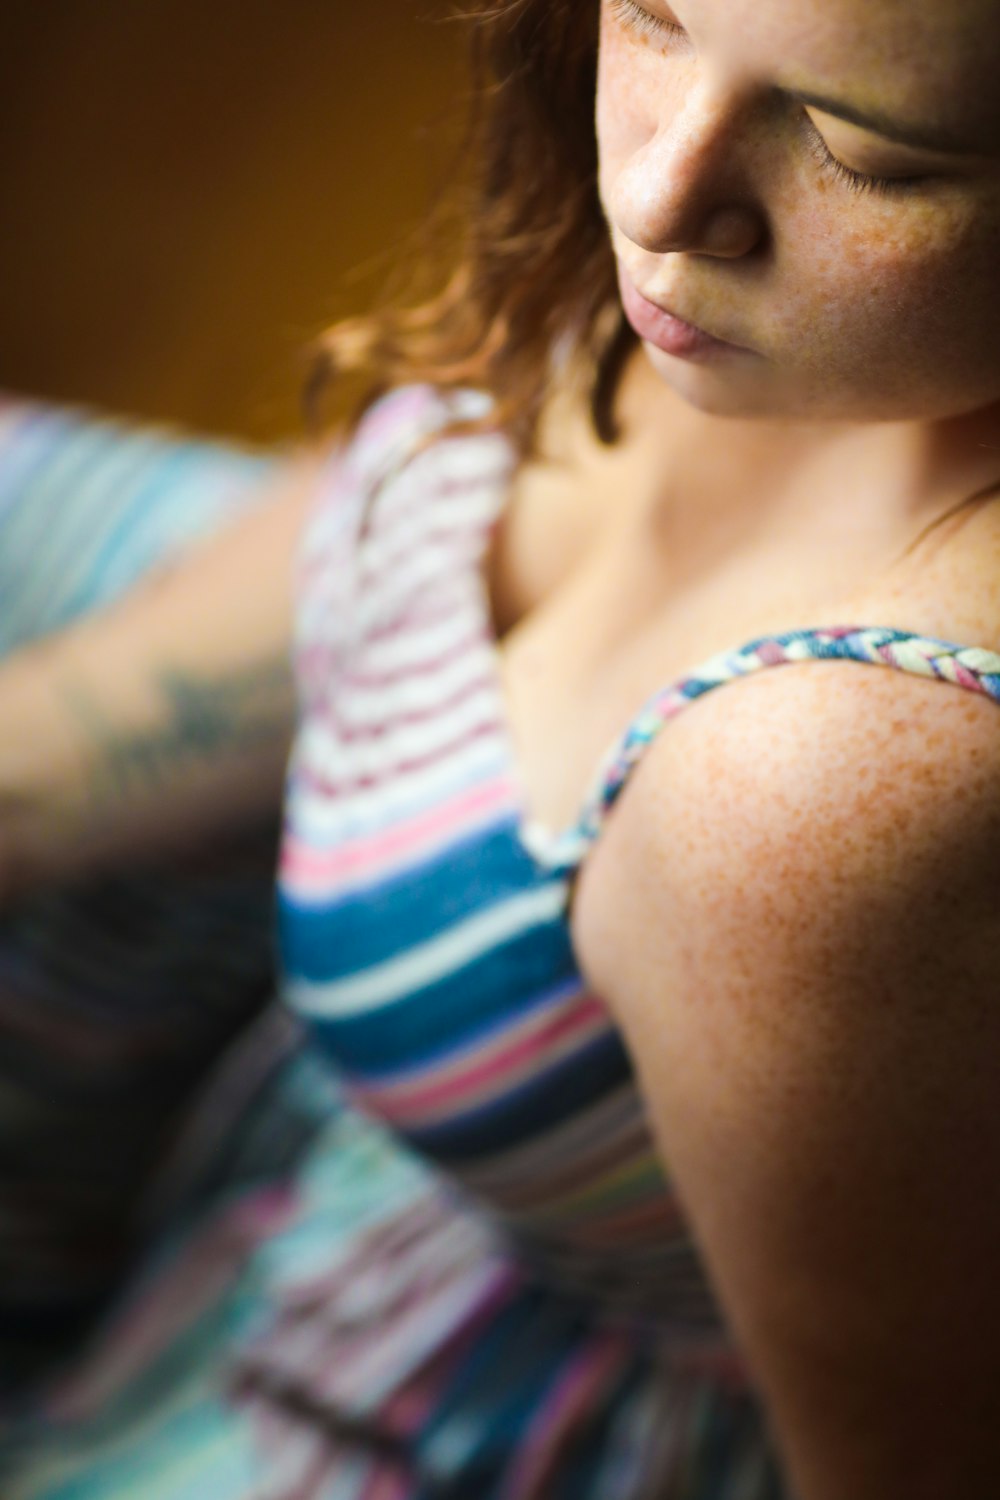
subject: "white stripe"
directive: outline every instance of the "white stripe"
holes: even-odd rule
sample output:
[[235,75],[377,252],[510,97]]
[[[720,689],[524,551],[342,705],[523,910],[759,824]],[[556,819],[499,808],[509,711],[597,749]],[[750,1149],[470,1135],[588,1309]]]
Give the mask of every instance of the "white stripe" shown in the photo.
[[511,898],[460,923],[426,943],[409,949],[405,954],[336,982],[316,983],[290,977],[286,989],[291,1000],[300,1011],[310,1017],[347,1019],[393,1002],[460,970],[491,950],[533,927],[555,920],[564,913],[566,894],[563,883],[555,883]]
[[413,608],[404,626],[395,620],[385,634],[366,636],[359,632],[355,597],[348,574],[350,563],[346,561],[341,572],[332,579],[314,578],[296,609],[295,648],[299,653],[333,646],[339,654],[348,645],[366,675],[384,675],[431,663],[447,652],[464,633],[470,637],[489,629],[488,611],[478,587],[465,589],[464,596],[442,600],[440,594],[423,596],[419,610]]
[[462,634],[471,635],[487,623],[481,598],[470,593],[466,598],[451,605],[446,616],[434,618],[424,624],[418,616],[402,631],[363,643],[363,670],[372,675],[382,675],[424,665],[439,658],[448,651]]
[[443,664],[398,680],[385,686],[357,684],[348,679],[338,691],[337,703],[344,719],[361,724],[381,724],[400,714],[428,711],[455,698],[461,690],[481,682],[494,671],[494,652],[489,643],[482,640],[470,640],[468,632],[460,629],[456,634],[456,641],[466,640],[466,648]]
[[[788,657],[797,662],[804,662],[813,660],[813,643],[807,639],[796,639],[787,643],[783,648]],[[755,663],[754,667],[755,671],[758,665],[763,667],[763,663]],[[741,657],[745,653],[736,653]]]
[[384,440],[380,441],[371,463],[358,465],[366,470],[365,478],[369,486],[380,486],[378,509],[380,514],[389,517],[400,511],[408,513],[414,492],[418,493],[420,505],[425,509],[437,499],[461,501],[455,493],[442,495],[444,487],[469,488],[472,494],[478,487],[491,483],[501,492],[514,466],[512,450],[506,438],[480,434],[475,434],[426,443],[427,435],[440,424],[424,425],[401,434],[388,452]]
[[401,724],[388,728],[384,736],[351,743],[343,739],[336,726],[327,724],[318,716],[306,722],[300,734],[299,759],[325,780],[334,783],[358,776],[387,776],[403,762],[435,755],[479,726],[502,717],[502,707],[496,683],[490,682],[471,692],[455,706],[424,722]]
[[962,648],[958,653],[957,659],[961,665],[965,666],[977,671],[992,675],[1000,672],[1000,654],[994,651],[977,647]]
[[451,439],[418,448],[419,442],[410,442],[392,457],[393,462],[380,464],[381,473],[370,475],[370,481],[381,485],[377,503],[379,516],[391,520],[413,515],[412,499],[415,491],[420,497],[419,509],[426,513],[435,507],[435,502],[448,504],[448,513],[458,514],[468,498],[468,508],[463,514],[471,514],[485,503],[488,490],[492,492],[492,502],[495,508],[511,469],[511,456],[509,448],[500,449],[487,438],[476,436],[460,440]]
[[[320,1387],[323,1397],[331,1403],[357,1398],[357,1391],[363,1391],[365,1409],[376,1409],[453,1334],[484,1299],[499,1278],[496,1260],[484,1260],[484,1264],[453,1270],[443,1285],[424,1286],[420,1298],[398,1311],[394,1307],[383,1314],[378,1340],[356,1341],[346,1362],[328,1358],[325,1362],[328,1373]],[[482,1253],[487,1256],[494,1247],[486,1243]]]
[[298,836],[315,848],[368,834],[377,834],[395,822],[417,816],[461,793],[464,789],[507,772],[510,764],[507,746],[498,736],[474,741],[448,759],[395,777],[391,783],[351,793],[348,799],[328,792],[317,792],[292,780],[288,805],[289,828],[304,830]]
[[354,634],[362,642],[370,629],[394,618],[416,598],[427,598],[429,590],[434,589],[434,602],[439,608],[444,599],[453,600],[455,607],[461,608],[470,597],[470,583],[477,581],[475,570],[463,564],[459,572],[454,551],[445,541],[431,541],[411,550],[390,569],[374,577],[366,576],[359,585],[352,607],[355,612]]
[[[481,550],[499,507],[497,488],[491,475],[476,474],[465,479],[445,476],[449,488],[436,493],[428,491],[421,473],[407,472],[393,488],[393,512],[386,515],[382,496],[376,503],[377,528],[364,540],[363,559],[365,572],[369,577],[394,571],[400,558],[408,552],[438,543],[447,545],[452,556]],[[459,485],[475,486],[464,490]]]

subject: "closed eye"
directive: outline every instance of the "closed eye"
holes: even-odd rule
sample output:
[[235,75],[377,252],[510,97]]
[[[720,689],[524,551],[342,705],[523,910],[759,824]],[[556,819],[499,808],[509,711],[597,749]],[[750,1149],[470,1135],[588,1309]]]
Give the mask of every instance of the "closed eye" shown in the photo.
[[833,154],[822,135],[810,118],[806,115],[806,139],[809,150],[824,170],[855,192],[886,196],[911,190],[925,183],[928,179],[927,174],[912,174],[893,177],[868,174],[848,166]]
[[634,0],[609,0],[609,9],[635,35],[658,40],[684,35],[683,29],[677,23],[653,14],[645,9]]

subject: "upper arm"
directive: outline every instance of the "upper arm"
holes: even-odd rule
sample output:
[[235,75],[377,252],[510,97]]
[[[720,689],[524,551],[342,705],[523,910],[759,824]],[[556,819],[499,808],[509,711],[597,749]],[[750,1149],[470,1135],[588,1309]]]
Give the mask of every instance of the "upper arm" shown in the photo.
[[313,503],[317,464],[310,454],[277,468],[243,515],[147,572],[123,596],[0,661],[0,723],[11,727],[0,739],[0,893],[109,866],[121,860],[188,849],[251,818],[276,814],[296,708],[290,661],[293,563],[306,510]]
[[996,706],[949,687],[843,663],[784,669],[711,695],[663,733],[608,825],[605,867],[629,871],[620,896],[599,888],[609,959],[602,983],[632,1044],[661,1145],[722,1301],[762,1386],[802,1500],[927,1500],[988,1491],[1000,1460],[1000,1133],[1000,737]]

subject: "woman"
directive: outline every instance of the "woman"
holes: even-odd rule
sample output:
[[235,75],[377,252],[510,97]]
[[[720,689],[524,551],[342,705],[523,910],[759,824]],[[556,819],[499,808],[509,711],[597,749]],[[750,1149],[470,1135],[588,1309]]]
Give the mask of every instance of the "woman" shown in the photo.
[[[1000,20],[982,0],[922,5],[810,0],[606,0],[597,8],[522,0],[479,17],[476,34],[497,86],[485,91],[467,263],[447,296],[427,314],[333,337],[332,362],[371,355],[391,394],[368,411],[348,448],[301,482],[314,507],[300,564],[297,651],[301,720],[288,785],[280,912],[289,995],[362,1104],[430,1159],[386,1158],[356,1116],[335,1116],[326,1171],[258,1241],[202,1363],[175,1355],[172,1404],[141,1403],[128,1322],[109,1334],[113,1378],[70,1381],[50,1464],[26,1462],[16,1496],[150,1494],[494,1496],[924,1500],[989,1492],[996,1471],[1000,1121],[995,1110],[998,814],[996,553],[1000,383],[995,255],[1000,229],[1000,124],[992,105]],[[167,585],[159,607],[190,623],[216,587],[225,547]],[[136,604],[131,649],[142,652],[143,606]],[[342,1164],[380,1163],[363,1185]],[[597,62],[597,163],[589,122]],[[216,658],[239,649],[216,632]]]

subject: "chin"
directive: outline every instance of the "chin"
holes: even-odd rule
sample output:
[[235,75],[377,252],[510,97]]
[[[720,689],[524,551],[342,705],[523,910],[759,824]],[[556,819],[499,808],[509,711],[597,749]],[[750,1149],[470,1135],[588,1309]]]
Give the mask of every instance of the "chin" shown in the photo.
[[766,380],[750,379],[745,371],[739,373],[719,366],[692,364],[675,358],[648,344],[643,344],[646,357],[659,379],[692,408],[708,415],[737,418],[771,418],[792,415],[776,402]]
[[955,413],[928,409],[929,405],[857,388],[846,390],[823,385],[799,370],[794,380],[763,360],[739,367],[728,364],[698,364],[677,359],[646,343],[642,346],[656,376],[692,409],[714,417],[778,422],[835,423],[870,423],[932,418]]

